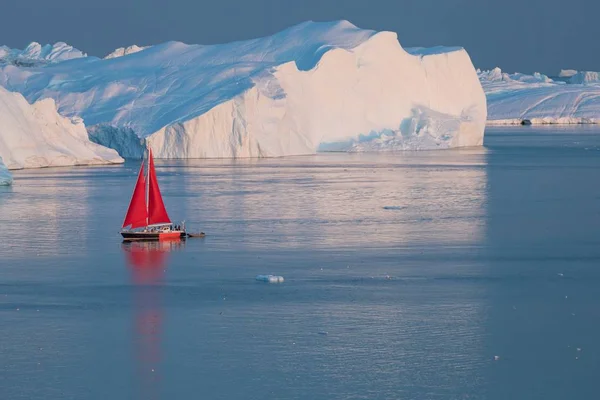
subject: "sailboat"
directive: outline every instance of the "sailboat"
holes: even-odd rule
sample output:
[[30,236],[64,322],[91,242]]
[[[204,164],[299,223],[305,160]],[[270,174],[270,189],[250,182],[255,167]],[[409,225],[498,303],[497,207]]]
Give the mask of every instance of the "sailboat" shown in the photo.
[[145,163],[143,160],[141,165],[137,180],[123,224],[121,234],[125,240],[169,240],[186,238],[185,222],[179,225],[174,225],[171,221],[167,213],[157,181],[153,158],[151,149],[148,150],[147,169],[145,174]]

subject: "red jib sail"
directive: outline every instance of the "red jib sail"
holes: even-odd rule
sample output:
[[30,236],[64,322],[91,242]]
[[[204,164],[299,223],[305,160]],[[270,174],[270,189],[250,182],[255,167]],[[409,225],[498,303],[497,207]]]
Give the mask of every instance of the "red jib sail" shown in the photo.
[[148,225],[159,224],[164,223],[169,224],[171,222],[164,205],[158,184],[155,171],[153,158],[151,149],[149,152],[149,174],[148,181],[149,179],[148,200]]
[[123,228],[130,225],[132,229],[144,226],[147,224],[147,212],[145,194],[144,164],[142,163],[135,187],[125,219],[123,223]]

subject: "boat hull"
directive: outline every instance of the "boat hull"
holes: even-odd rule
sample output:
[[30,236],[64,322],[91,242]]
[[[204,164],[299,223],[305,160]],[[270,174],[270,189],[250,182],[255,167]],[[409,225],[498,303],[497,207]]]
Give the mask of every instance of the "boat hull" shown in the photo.
[[186,231],[155,232],[132,232],[122,231],[121,234],[124,240],[130,241],[135,240],[149,240],[153,241],[158,240],[176,240],[181,239],[186,237]]

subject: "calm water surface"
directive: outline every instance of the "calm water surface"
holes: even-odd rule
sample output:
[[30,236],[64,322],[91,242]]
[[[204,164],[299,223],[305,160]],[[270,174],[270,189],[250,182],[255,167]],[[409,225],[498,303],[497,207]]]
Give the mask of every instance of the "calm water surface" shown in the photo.
[[[393,154],[333,154],[260,160],[156,161],[159,179],[170,216],[208,234],[207,238],[157,245],[123,245],[118,233],[140,164],[136,161],[113,167],[87,167],[15,171],[15,186],[0,190],[0,399],[549,399],[597,399],[600,386],[600,134],[599,128],[489,129],[485,148]],[[254,281],[256,274],[283,274],[285,283],[273,285]]]

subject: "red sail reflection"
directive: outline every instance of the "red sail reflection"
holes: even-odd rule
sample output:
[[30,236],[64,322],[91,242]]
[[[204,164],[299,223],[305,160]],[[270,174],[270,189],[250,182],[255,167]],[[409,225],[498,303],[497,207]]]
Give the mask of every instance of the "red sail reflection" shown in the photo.
[[136,398],[143,399],[160,399],[160,367],[161,357],[160,348],[162,312],[161,301],[161,293],[163,286],[164,273],[167,263],[168,253],[183,246],[183,241],[178,240],[174,241],[132,242],[122,244],[131,273],[133,288],[133,308],[135,319],[133,345],[137,367],[138,389]]

